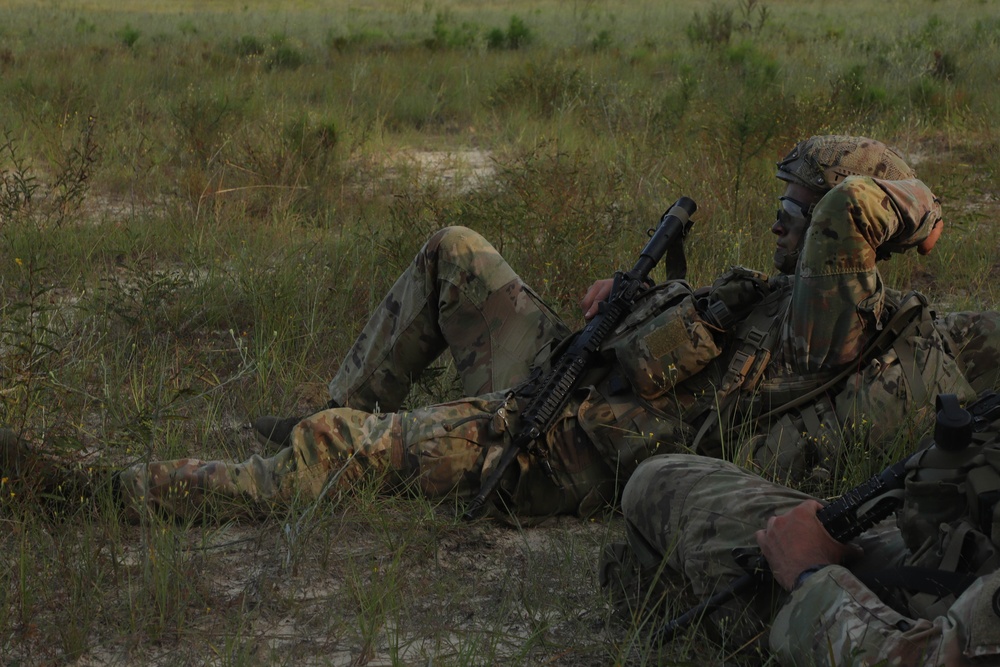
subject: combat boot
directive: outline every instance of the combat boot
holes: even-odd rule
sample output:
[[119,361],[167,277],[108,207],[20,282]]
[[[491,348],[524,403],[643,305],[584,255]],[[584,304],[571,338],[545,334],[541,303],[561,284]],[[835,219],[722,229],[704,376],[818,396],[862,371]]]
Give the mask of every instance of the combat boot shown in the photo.
[[264,447],[285,447],[289,445],[291,432],[305,416],[285,417],[266,415],[256,419],[252,425],[255,431],[255,437]]
[[[256,438],[264,447],[286,447],[290,445],[290,438],[293,428],[308,415],[288,417],[282,417],[270,415],[258,417],[252,424]],[[331,400],[323,407],[319,411],[341,407],[337,401]]]

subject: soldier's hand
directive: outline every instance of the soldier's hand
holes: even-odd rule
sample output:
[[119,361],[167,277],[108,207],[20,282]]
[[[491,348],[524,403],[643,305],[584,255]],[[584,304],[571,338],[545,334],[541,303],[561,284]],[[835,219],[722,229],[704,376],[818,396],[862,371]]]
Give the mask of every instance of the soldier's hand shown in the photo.
[[610,293],[614,283],[614,279],[603,279],[597,281],[592,284],[580,302],[584,317],[588,321],[597,315],[600,303],[606,300]]
[[757,531],[756,538],[763,554],[770,566],[775,581],[786,590],[792,589],[799,574],[810,567],[842,563],[846,557],[860,554],[860,548],[838,542],[830,536],[815,514],[823,505],[815,500],[807,500],[785,514],[769,518],[766,529]]

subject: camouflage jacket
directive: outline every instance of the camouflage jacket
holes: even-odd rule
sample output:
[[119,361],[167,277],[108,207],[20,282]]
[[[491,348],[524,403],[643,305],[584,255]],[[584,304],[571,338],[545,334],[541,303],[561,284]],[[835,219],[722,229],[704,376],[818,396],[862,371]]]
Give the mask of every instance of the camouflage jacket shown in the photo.
[[[816,206],[795,275],[770,278],[743,269],[727,275],[710,288],[708,297],[727,302],[737,322],[722,332],[683,294],[663,304],[681,315],[640,337],[635,351],[620,353],[609,376],[591,387],[579,411],[580,422],[594,443],[628,470],[652,452],[691,451],[725,458],[772,475],[798,477],[850,449],[893,435],[927,405],[927,399],[939,392],[957,393],[965,399],[974,396],[956,361],[957,347],[918,294],[904,329],[875,354],[866,354],[899,307],[899,294],[886,289],[875,263],[890,247],[897,252],[922,242],[942,213],[938,201],[922,182],[851,177],[832,190]],[[676,370],[669,382],[649,383],[649,365],[627,361],[629,354],[648,358],[652,349],[664,369]],[[794,410],[769,412],[790,397],[800,396],[839,376],[837,383]],[[662,335],[663,329],[680,323],[688,335],[687,357],[677,355],[676,337]],[[654,310],[648,321],[664,317]]]
[[778,613],[770,633],[770,646],[784,665],[870,665],[879,664],[893,666],[998,664],[1000,655],[1000,570],[983,576],[961,595],[946,613],[930,619],[910,618],[891,608],[843,567],[829,566],[810,576]]

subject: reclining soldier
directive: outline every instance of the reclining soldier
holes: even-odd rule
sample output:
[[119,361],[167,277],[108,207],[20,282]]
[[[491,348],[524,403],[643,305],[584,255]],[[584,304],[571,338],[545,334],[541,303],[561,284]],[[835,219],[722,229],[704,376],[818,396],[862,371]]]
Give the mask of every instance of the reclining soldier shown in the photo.
[[[939,202],[893,149],[870,139],[823,136],[801,142],[777,167],[786,186],[772,231],[778,236],[775,263],[781,274],[769,279],[754,271],[735,269],[696,294],[680,280],[650,290],[602,349],[607,362],[590,370],[542,442],[555,480],[547,477],[535,456],[522,455],[501,482],[492,504],[523,517],[589,513],[617,499],[625,482],[641,461],[660,451],[691,451],[730,458],[777,478],[799,479],[834,466],[843,449],[879,442],[939,391],[972,397],[974,388],[995,386],[1000,346],[996,313],[959,313],[935,319],[919,294],[903,299],[883,286],[875,261],[912,247],[929,253],[943,229]],[[137,464],[119,475],[120,488],[128,499],[177,513],[200,512],[206,496],[237,497],[265,504],[298,496],[313,497],[371,471],[384,475],[387,485],[414,484],[424,495],[472,497],[519,426],[519,413],[533,389],[533,369],[545,369],[570,330],[529,288],[485,239],[467,228],[445,228],[431,237],[377,308],[330,383],[330,406],[304,419],[261,418],[254,425],[282,449],[269,458],[254,456],[240,464],[189,459]],[[446,349],[452,352],[467,398],[413,410],[400,410],[414,378]],[[597,281],[581,302],[588,318],[610,290],[610,281]],[[866,416],[879,412],[874,430]]]
[[734,559],[733,548],[759,546],[780,589],[764,583],[754,594],[745,593],[700,621],[735,649],[770,625],[763,637],[781,665],[949,665],[997,664],[1000,659],[1000,458],[1000,421],[994,421],[988,435],[964,450],[929,449],[907,462],[903,505],[896,520],[886,519],[847,545],[834,540],[816,516],[823,504],[806,494],[775,484],[725,461],[685,454],[668,454],[646,460],[627,483],[622,500],[628,544],[608,545],[601,565],[600,580],[620,601],[655,610],[670,581],[687,583],[703,601],[745,574]]

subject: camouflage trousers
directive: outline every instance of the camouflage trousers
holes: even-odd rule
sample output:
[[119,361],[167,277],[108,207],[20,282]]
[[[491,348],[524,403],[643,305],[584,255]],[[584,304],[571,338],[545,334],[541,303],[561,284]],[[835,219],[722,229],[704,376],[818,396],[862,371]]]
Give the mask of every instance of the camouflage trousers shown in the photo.
[[371,412],[379,410],[391,413],[399,409],[414,380],[446,350],[450,351],[460,376],[465,396],[479,396],[512,387],[525,379],[534,363],[542,363],[553,342],[566,337],[571,331],[516,274],[495,248],[478,233],[463,227],[449,227],[436,232],[420,250],[407,270],[398,278],[351,347],[328,387],[334,404]]
[[[793,594],[774,587],[713,614],[711,624],[730,621],[723,638],[748,637],[747,629],[758,632],[771,625],[767,645],[781,665],[947,665],[996,664],[1000,650],[1000,608],[1000,570],[982,575],[962,593],[927,615],[911,604],[902,590],[890,588],[878,595],[862,583],[868,576],[910,563],[901,533],[892,519],[887,519],[854,541],[864,554],[843,566],[829,566],[810,576]],[[742,574],[730,553],[734,547],[755,546],[755,532],[764,526],[770,516],[787,512],[809,496],[765,481],[722,461],[684,455],[670,455],[648,459],[638,469],[625,488],[622,503],[629,545],[647,573],[663,566],[659,576],[674,574],[689,582],[696,596],[701,600]]]
[[[568,334],[568,328],[530,290],[488,242],[471,230],[454,227],[435,233],[391,289],[362,332],[330,385],[331,397],[344,407],[325,410],[303,420],[292,432],[290,446],[269,458],[254,456],[241,463],[187,459],[139,464],[120,474],[122,492],[135,504],[154,506],[177,515],[200,513],[210,505],[212,513],[245,512],[249,508],[300,498],[314,498],[328,491],[346,488],[363,475],[380,475],[387,487],[412,484],[430,498],[452,493],[468,498],[478,490],[481,476],[490,470],[517,424],[519,405],[507,389],[525,378],[534,363],[543,365],[552,343]],[[571,403],[547,438],[553,468],[562,490],[525,456],[496,496],[518,514],[529,516],[588,511],[615,496],[615,476],[576,422],[577,405]],[[469,398],[410,411],[397,411],[414,378],[446,349],[451,350]]]
[[[703,600],[729,585],[745,573],[734,559],[733,548],[756,547],[755,532],[764,527],[771,516],[787,512],[811,496],[771,482],[723,460],[684,454],[669,454],[648,459],[640,465],[625,487],[621,503],[629,546],[639,566],[649,579],[643,586],[652,587],[659,576],[689,585],[695,600]],[[894,523],[890,518],[870,530],[855,542],[864,549],[864,556],[850,567],[857,572],[881,569],[902,563],[907,550]],[[739,613],[729,615],[728,621],[750,626],[768,623],[787,595],[775,586],[774,590],[763,592],[750,601],[737,601],[733,606]]]
[[977,394],[987,390],[1000,388],[1000,311],[964,311],[944,314],[938,320],[938,324],[947,331],[957,346],[956,359],[962,366],[963,375]]

